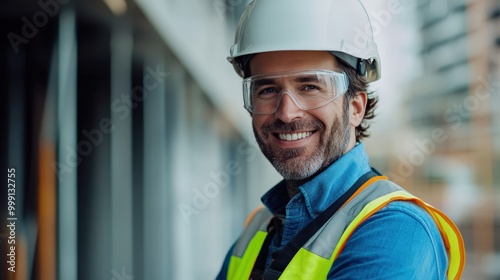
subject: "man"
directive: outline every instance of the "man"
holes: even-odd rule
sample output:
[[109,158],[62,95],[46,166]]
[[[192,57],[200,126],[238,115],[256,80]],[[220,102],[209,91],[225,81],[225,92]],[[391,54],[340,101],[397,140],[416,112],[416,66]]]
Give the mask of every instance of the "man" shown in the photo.
[[254,0],[243,13],[229,59],[243,78],[244,107],[250,112],[255,137],[263,153],[284,179],[261,198],[265,208],[258,209],[249,217],[244,232],[229,251],[217,279],[455,279],[459,279],[463,269],[465,256],[462,238],[457,228],[444,214],[408,193],[371,169],[361,140],[369,134],[367,120],[373,119],[377,98],[367,91],[367,84],[380,78],[380,60],[367,13],[359,0]]

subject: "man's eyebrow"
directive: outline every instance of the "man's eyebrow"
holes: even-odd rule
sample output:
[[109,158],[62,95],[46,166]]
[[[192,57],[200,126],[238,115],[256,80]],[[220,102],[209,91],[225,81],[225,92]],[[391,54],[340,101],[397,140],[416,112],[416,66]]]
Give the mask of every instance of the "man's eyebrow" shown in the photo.
[[318,76],[314,74],[310,74],[312,75],[307,75],[299,76],[294,79],[294,81],[299,83],[310,82],[318,82],[319,80]]
[[254,81],[254,87],[258,87],[266,85],[275,84],[275,79],[269,78],[261,78],[263,79],[258,79]]
[[[319,82],[319,79],[317,75],[313,74],[305,74],[294,78],[293,81],[297,83],[315,82]],[[252,83],[254,83],[254,87],[259,87],[267,85],[271,85],[276,84],[276,79],[270,78],[260,78],[262,79],[257,79]]]

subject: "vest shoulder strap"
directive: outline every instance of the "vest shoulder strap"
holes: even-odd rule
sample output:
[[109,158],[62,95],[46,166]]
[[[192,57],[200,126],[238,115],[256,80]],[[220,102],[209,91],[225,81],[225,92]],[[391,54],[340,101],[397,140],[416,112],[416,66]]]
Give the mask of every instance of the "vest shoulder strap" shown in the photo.
[[336,213],[355,197],[357,193],[373,183],[372,182],[387,178],[384,176],[380,176],[379,172],[372,168],[373,169],[364,174],[339,198],[323,212],[313,220],[291,239],[287,245],[280,251],[264,274],[264,278],[269,280],[278,279],[281,274],[293,258],[302,247],[328,223]]
[[267,236],[267,227],[274,215],[266,208],[260,207],[251,214],[247,225],[241,236],[239,238],[233,249],[230,260],[227,275],[227,279],[248,279],[251,273],[254,264]]
[[271,220],[274,216],[267,208],[263,207],[259,207],[252,212],[247,219],[246,227],[235,246],[232,255],[235,256],[242,257],[245,250],[250,242],[252,238],[258,231],[267,232],[267,227]]
[[[283,280],[292,275],[301,275],[301,271],[310,267],[316,267],[311,273],[318,279],[325,278],[336,259],[342,251],[346,243],[357,227],[379,210],[393,201],[408,201],[418,205],[428,212],[435,222],[440,232],[448,254],[449,264],[447,273],[448,279],[459,279],[465,264],[465,251],[461,235],[454,223],[442,212],[419,199],[392,182],[385,180],[379,180],[367,187],[341,209],[310,239],[289,264],[282,275]],[[308,264],[305,268],[303,264]]]

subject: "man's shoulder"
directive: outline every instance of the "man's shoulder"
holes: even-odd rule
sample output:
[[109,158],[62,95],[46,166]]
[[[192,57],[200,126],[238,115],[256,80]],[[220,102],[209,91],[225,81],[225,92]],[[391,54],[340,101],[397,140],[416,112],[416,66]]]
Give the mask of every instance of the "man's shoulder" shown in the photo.
[[365,221],[368,223],[372,222],[378,224],[378,220],[382,220],[385,221],[389,219],[403,223],[414,224],[418,224],[420,225],[429,232],[439,231],[439,230],[431,215],[423,208],[415,203],[411,201],[400,201],[396,200],[389,203],[382,208]]
[[[392,201],[376,212],[367,220],[368,222],[372,221],[379,219],[396,219],[402,222],[417,222],[426,228],[433,231],[439,231],[431,215],[424,208],[420,206],[412,200],[396,200]],[[380,180],[375,183],[383,184],[387,186],[390,190],[395,191],[402,191],[407,192],[403,187],[396,183],[392,181],[388,180]],[[415,197],[413,198],[420,200],[419,198]]]
[[[395,200],[390,202],[367,219],[367,222],[372,222],[379,219],[396,219],[402,222],[417,222],[426,227],[437,231],[438,229],[432,217],[424,208],[420,206],[411,199],[406,199],[404,200]],[[387,186],[387,192],[396,191],[401,191],[408,192],[402,187],[393,181],[387,180],[379,180],[375,182],[377,189],[381,185]],[[411,196],[415,199],[420,200],[420,199],[408,193]]]
[[[448,261],[445,247],[438,228],[429,213],[414,203],[407,201],[393,201],[372,215],[357,228],[347,242],[343,251],[335,262],[330,275],[343,276],[362,272],[363,276],[372,279],[440,279],[445,275]],[[431,278],[420,278],[424,275]]]

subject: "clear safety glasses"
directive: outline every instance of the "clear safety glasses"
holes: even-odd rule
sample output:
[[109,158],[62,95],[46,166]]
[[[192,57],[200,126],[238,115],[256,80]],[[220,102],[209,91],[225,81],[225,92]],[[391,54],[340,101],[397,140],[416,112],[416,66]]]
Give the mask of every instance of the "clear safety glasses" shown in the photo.
[[302,70],[300,71],[291,71],[273,74],[274,75],[259,75],[249,77],[243,80],[243,88],[244,106],[250,113],[257,114],[274,114],[279,108],[283,94],[288,94],[298,107],[303,110],[310,110],[319,108],[331,102],[346,92],[349,84],[347,74],[343,73],[325,70]]

